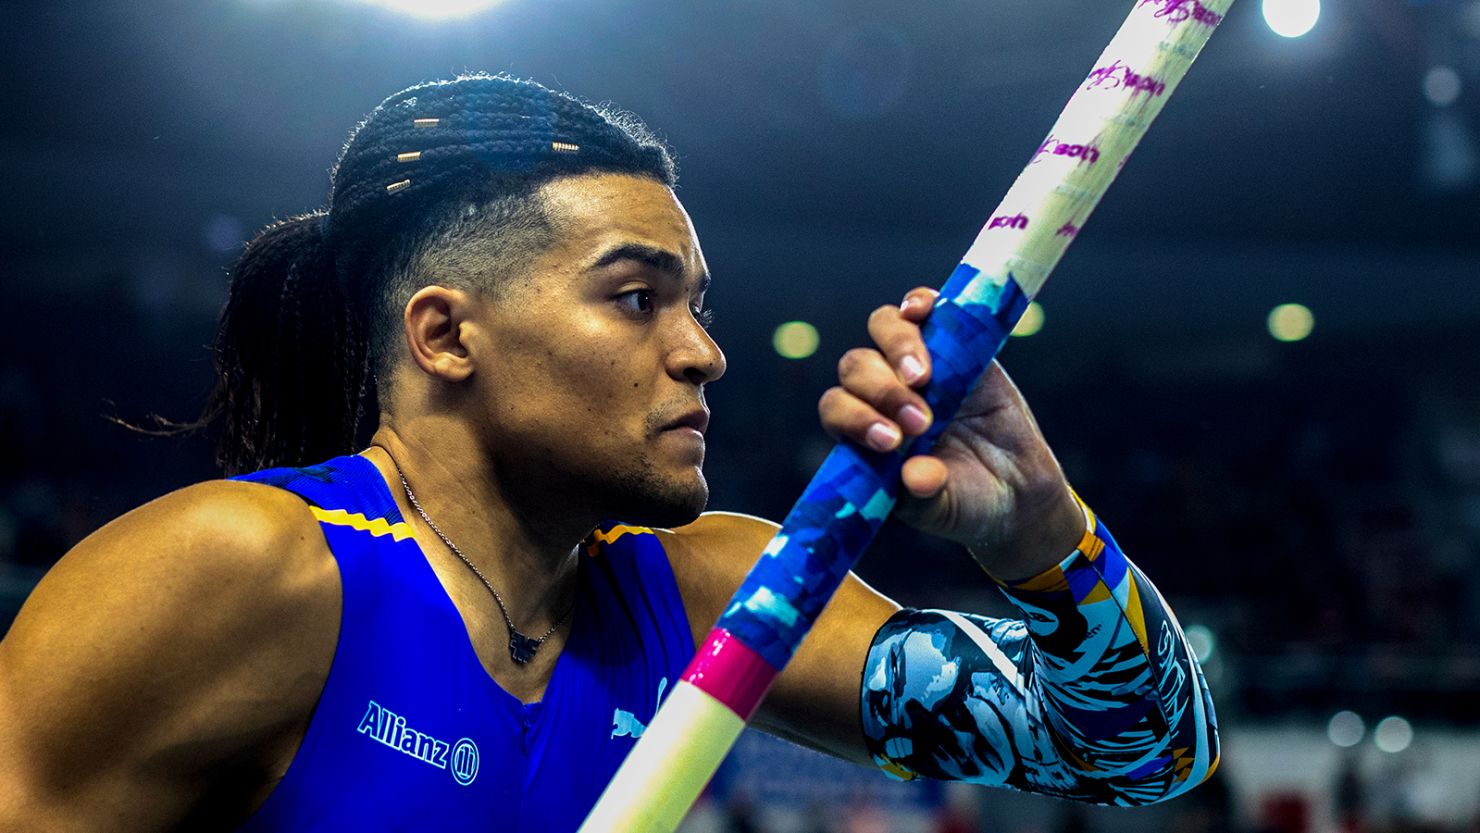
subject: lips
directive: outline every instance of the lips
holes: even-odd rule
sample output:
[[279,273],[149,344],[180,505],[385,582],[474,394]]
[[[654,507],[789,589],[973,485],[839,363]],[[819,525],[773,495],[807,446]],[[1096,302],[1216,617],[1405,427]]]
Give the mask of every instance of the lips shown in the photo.
[[706,432],[710,417],[709,410],[701,408],[690,412],[664,426],[663,431],[685,428],[693,429],[702,435]]

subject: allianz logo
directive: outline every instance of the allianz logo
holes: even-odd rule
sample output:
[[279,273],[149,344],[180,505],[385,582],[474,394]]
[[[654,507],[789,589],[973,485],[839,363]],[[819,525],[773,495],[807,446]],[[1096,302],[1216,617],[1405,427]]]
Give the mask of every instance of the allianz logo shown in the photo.
[[479,769],[479,751],[472,739],[462,738],[453,745],[407,726],[406,718],[370,700],[357,732],[404,754],[440,769],[449,770],[457,783],[464,786],[470,785],[476,777]]

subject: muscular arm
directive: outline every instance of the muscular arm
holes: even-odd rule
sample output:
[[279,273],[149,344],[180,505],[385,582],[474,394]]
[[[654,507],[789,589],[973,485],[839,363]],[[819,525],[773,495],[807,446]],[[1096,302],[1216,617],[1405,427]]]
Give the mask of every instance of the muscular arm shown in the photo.
[[[1149,581],[1119,552],[1102,526],[1062,563],[1033,578],[1002,586],[1024,619],[993,619],[968,613],[903,610],[850,574],[764,702],[753,724],[771,733],[857,763],[874,762],[895,776],[962,780],[1102,803],[1144,804],[1177,794],[1211,774],[1218,752],[1214,718],[1202,676],[1176,622]],[[696,638],[700,642],[776,528],[774,524],[742,515],[711,513],[690,526],[665,535]]]
[[150,503],[103,527],[67,554],[36,588],[0,648],[0,829],[29,831],[211,829],[239,822],[284,768],[321,689],[337,637],[339,586],[336,567],[301,500],[267,486],[219,481],[190,487]]
[[[1216,723],[1198,665],[1156,590],[1124,557],[1076,500],[1020,393],[994,362],[929,455],[912,456],[902,465],[899,516],[921,530],[962,543],[1002,585],[1025,619],[1003,620],[939,611],[903,611],[849,575],[766,700],[756,722],[780,734],[850,760],[872,759],[899,777],[924,775],[998,785],[1105,803],[1138,804],[1174,795],[1202,780],[1217,763]],[[927,430],[931,416],[919,390],[930,381],[930,362],[918,327],[930,314],[936,293],[919,288],[901,306],[883,305],[869,319],[874,347],[850,350],[839,363],[839,385],[825,393],[818,409],[828,433],[886,453]],[[775,530],[774,525],[738,516],[709,516],[672,535],[674,562],[698,642]]]

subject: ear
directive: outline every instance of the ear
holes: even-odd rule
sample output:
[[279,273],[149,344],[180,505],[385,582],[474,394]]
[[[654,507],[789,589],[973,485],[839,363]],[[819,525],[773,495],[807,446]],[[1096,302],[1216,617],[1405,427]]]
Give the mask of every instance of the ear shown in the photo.
[[478,301],[474,293],[437,285],[429,285],[422,288],[411,297],[405,307],[403,325],[412,360],[425,374],[444,381],[462,382],[473,374],[475,362],[468,345],[477,339],[480,331],[475,317]]

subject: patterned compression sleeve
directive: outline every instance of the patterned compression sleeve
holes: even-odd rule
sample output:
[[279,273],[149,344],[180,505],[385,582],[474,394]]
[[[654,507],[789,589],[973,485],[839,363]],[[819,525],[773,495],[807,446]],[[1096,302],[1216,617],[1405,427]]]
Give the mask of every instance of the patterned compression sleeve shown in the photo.
[[1096,803],[1126,806],[1147,804],[1180,794],[1206,779],[1218,764],[1218,742],[1213,707],[1202,674],[1176,620],[1152,584],[1126,558],[1105,528],[1087,512],[1091,526],[1077,550],[1059,565],[1034,578],[1002,587],[1025,621],[939,611],[900,610],[876,635],[865,666],[862,711],[865,739],[877,764],[900,779],[922,776],[1000,786]]

